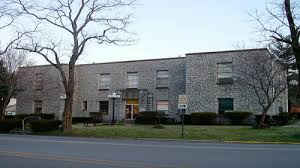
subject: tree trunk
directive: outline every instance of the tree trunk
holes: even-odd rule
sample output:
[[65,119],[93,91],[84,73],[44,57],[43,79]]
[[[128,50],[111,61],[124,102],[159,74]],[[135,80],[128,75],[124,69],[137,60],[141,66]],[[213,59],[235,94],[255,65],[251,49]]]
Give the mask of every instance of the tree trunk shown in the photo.
[[0,101],[0,119],[3,120],[5,119],[5,111],[10,101],[11,97],[11,96],[8,97],[2,98],[4,99]]
[[68,131],[72,130],[72,101],[71,99],[67,97],[65,101],[64,110],[64,131]]
[[267,124],[265,122],[267,112],[265,109],[262,113],[262,116],[259,124],[259,128],[266,128],[267,126]]
[[64,109],[64,131],[68,131],[72,130],[72,108],[73,104],[74,86],[74,82],[75,68],[75,64],[69,64],[69,75],[68,79],[67,86],[65,86],[66,97]]
[[5,111],[4,102],[0,101],[0,119],[3,120],[4,119],[4,115]]
[[[300,71],[300,53],[299,38],[299,34],[298,36],[299,31],[294,21],[294,18],[290,3],[290,0],[284,0],[284,4],[285,14],[289,24],[290,36],[291,40],[291,44],[296,61],[297,70]],[[300,76],[298,72],[298,80],[296,99],[296,103],[299,104],[300,104]]]
[[[297,76],[298,75],[297,81],[298,79],[297,88],[296,91],[297,89],[296,98],[296,104],[299,105],[300,105],[300,75],[298,72]],[[299,61],[295,64],[297,64],[297,69],[299,73],[300,71],[300,58]]]

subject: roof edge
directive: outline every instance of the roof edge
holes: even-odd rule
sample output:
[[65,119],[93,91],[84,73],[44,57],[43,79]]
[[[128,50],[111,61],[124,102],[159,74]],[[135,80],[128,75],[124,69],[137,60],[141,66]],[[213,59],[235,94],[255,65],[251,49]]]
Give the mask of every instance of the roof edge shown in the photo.
[[[135,60],[119,61],[105,62],[101,63],[97,63],[81,64],[77,64],[74,66],[78,67],[78,66],[95,65],[109,64],[126,63],[139,62],[150,61],[156,61],[167,60],[180,59],[184,59],[185,57],[185,56],[183,57],[174,57],[164,58],[148,59]],[[45,65],[36,65],[24,67],[19,67],[22,68],[32,68],[39,67],[52,66],[51,64],[47,64]],[[67,64],[60,64],[63,65],[69,65]]]
[[229,50],[213,51],[205,52],[201,52],[189,53],[185,54],[186,56],[191,55],[207,54],[220,53],[225,53],[234,52],[238,52],[253,51],[257,51],[264,50],[268,51],[268,49],[266,48],[251,48],[249,49],[245,49]]

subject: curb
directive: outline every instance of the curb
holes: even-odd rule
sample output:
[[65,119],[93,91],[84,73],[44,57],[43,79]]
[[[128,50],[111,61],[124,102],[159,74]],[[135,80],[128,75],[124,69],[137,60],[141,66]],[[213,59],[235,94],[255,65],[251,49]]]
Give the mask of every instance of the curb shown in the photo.
[[300,142],[273,142],[255,141],[229,141],[207,140],[198,140],[180,139],[166,139],[148,138],[135,138],[136,140],[151,141],[158,141],[162,142],[167,141],[187,142],[193,143],[217,143],[234,144],[285,144],[300,145]]
[[225,143],[230,143],[234,144],[232,143],[241,144],[289,144],[296,145],[300,145],[300,142],[271,142],[255,141],[222,141]]
[[210,140],[197,140],[181,139],[165,139],[149,138],[135,138],[135,140],[151,141],[161,141],[159,142],[170,141],[184,142],[188,142],[203,143],[221,143],[224,141]]

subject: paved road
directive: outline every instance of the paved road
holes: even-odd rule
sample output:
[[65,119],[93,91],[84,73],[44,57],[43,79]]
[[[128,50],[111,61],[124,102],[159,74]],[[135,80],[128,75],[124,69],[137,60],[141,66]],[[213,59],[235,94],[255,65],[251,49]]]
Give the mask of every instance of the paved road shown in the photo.
[[55,167],[64,168],[136,168],[228,168],[300,168],[300,145],[259,145],[237,144],[222,144],[187,142],[168,142],[133,140],[121,140],[99,139],[55,137],[39,136],[28,136],[8,135],[0,134],[0,168],[51,168]]

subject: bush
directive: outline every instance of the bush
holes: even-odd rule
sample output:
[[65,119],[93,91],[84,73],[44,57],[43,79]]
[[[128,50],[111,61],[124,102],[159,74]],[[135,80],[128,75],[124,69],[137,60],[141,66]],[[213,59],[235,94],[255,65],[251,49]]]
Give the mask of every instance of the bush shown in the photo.
[[30,123],[30,127],[33,132],[41,132],[55,130],[59,129],[59,125],[60,125],[63,123],[59,120],[38,120],[34,121],[31,121]]
[[244,124],[244,121],[249,118],[252,114],[251,112],[225,112],[224,115],[226,117],[230,120],[231,124],[236,125],[240,125]]
[[[191,119],[191,115],[189,114],[184,114],[184,124],[187,125],[191,125],[192,124]],[[179,115],[179,117],[177,121],[178,124],[181,123],[181,115]]]
[[54,120],[55,118],[55,114],[53,113],[43,113],[37,114],[31,113],[33,114],[18,114],[14,116],[12,116],[16,119],[23,120],[24,118],[33,116],[40,117],[43,119],[48,120]]
[[164,121],[165,115],[163,113],[159,113],[155,111],[149,111],[147,112],[141,112],[136,116],[135,123],[138,124],[155,124],[159,123],[159,118],[160,116],[160,120]]
[[5,133],[7,133],[14,129],[19,128],[23,127],[22,126],[22,121],[20,120],[0,120],[0,132]]
[[281,125],[287,125],[292,119],[293,121],[294,116],[290,114],[287,112],[280,112],[278,115],[274,116],[272,116],[273,122],[274,120],[274,125],[279,125],[283,126]]
[[199,112],[197,113],[192,113],[191,116],[191,123],[197,125],[211,125],[215,124],[216,118],[217,118],[217,114],[213,112]]
[[73,124],[82,123],[87,123],[93,120],[93,118],[91,117],[74,117],[73,116],[72,121]]
[[55,118],[55,114],[53,113],[42,113],[39,115],[42,119],[49,120],[54,120]]
[[29,114],[24,114],[20,113],[22,114],[17,114],[15,115],[15,119],[20,120],[22,120],[26,117],[32,116]]

